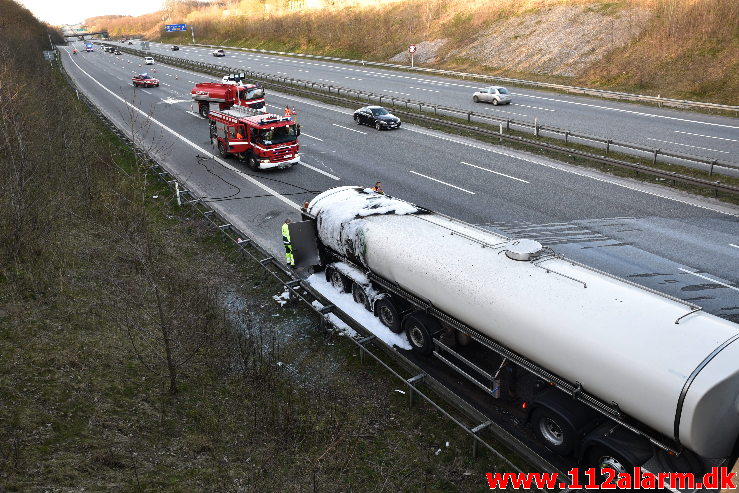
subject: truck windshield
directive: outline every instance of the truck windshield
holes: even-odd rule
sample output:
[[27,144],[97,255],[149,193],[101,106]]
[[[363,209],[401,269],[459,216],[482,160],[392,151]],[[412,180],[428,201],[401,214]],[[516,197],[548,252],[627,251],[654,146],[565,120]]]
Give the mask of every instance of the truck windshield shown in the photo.
[[280,144],[295,141],[297,137],[297,133],[296,124],[291,125],[289,125],[278,127],[273,127],[259,132],[259,140],[266,145]]
[[264,96],[264,90],[261,88],[254,88],[250,89],[244,89],[240,91],[239,98],[243,100],[250,100],[260,98]]

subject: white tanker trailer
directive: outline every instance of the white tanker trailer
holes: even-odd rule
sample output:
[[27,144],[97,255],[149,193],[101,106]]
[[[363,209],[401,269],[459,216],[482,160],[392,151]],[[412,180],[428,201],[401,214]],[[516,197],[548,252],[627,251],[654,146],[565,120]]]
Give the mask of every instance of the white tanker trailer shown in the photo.
[[[617,469],[638,465],[659,450],[666,456],[689,458],[681,462],[696,470],[698,461],[687,449],[704,458],[736,459],[739,444],[739,325],[703,312],[693,305],[565,259],[532,240],[513,240],[390,197],[357,187],[337,187],[315,197],[304,211],[314,222],[326,278],[377,314],[382,322],[397,333],[404,330],[414,351],[439,357],[494,397],[501,397],[501,387],[510,395],[528,396],[528,417],[535,435],[553,451]],[[474,363],[461,354],[469,340],[491,349],[488,363]]]

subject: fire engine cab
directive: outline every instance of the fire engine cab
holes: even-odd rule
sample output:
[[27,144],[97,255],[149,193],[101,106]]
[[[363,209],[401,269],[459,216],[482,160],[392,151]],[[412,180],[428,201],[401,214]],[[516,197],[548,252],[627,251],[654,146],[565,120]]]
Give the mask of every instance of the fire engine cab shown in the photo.
[[216,143],[220,156],[225,158],[234,155],[247,164],[253,170],[277,168],[284,169],[292,166],[300,162],[298,138],[300,132],[299,127],[291,118],[270,114],[248,115],[235,110],[211,111],[208,115],[211,141]]

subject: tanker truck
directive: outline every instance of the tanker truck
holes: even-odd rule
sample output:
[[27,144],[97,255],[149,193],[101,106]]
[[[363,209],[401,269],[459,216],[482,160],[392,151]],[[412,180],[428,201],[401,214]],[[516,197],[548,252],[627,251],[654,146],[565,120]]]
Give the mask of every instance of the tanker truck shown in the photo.
[[222,83],[207,82],[203,83],[197,83],[191,91],[191,98],[198,103],[198,112],[203,118],[207,118],[210,108],[211,103],[218,103],[218,110],[224,110],[229,109],[235,106],[246,108],[253,110],[262,110],[265,106],[264,89],[254,84],[247,84],[232,79]]
[[303,208],[304,219],[314,226],[320,268],[329,282],[374,313],[385,326],[397,333],[404,332],[412,351],[422,358],[437,358],[485,392],[502,409],[514,409],[521,431],[572,463],[624,472],[648,462],[664,470],[700,473],[710,466],[725,465],[731,468],[739,452],[739,325],[702,311],[698,306],[570,260],[533,240],[511,239],[412,204],[359,187],[346,186],[331,189],[318,195]]

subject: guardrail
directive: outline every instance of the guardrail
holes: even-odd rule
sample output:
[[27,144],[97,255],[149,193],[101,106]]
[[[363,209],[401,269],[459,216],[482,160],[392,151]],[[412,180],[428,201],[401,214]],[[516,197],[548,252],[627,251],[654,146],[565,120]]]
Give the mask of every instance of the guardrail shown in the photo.
[[[106,126],[131,147],[144,162],[148,163],[149,170],[156,177],[178,192],[178,199],[204,218],[217,232],[233,243],[242,256],[259,263],[266,272],[290,293],[290,298],[302,301],[320,317],[322,328],[327,324],[337,326],[332,316],[364,337],[358,339],[347,337],[358,349],[361,362],[370,357],[403,383],[408,390],[410,407],[419,397],[455,424],[472,439],[472,455],[476,458],[480,445],[504,462],[509,471],[523,473],[521,469],[481,435],[486,432],[503,441],[531,465],[542,471],[564,474],[521,441],[450,390],[440,381],[427,373],[412,361],[376,337],[348,314],[333,304],[282,262],[270,254],[253,239],[236,228],[191,191],[163,166],[147,153],[135,148],[132,140],[100,111],[98,107],[82,92],[77,91],[77,95]],[[431,389],[443,399],[455,407],[464,417],[455,416],[421,388],[422,384]],[[406,377],[387,362],[388,358],[399,364],[411,377]],[[75,83],[60,63],[60,66],[71,87],[75,87]],[[464,420],[473,422],[470,426]]]
[[[400,115],[409,116],[433,124],[474,132],[484,136],[514,142],[571,156],[577,156],[602,163],[647,173],[666,179],[702,186],[715,190],[734,194],[739,193],[739,188],[722,182],[693,177],[609,157],[609,154],[619,149],[640,153],[651,160],[653,165],[659,163],[675,164],[671,160],[700,166],[711,177],[718,167],[739,172],[739,166],[727,163],[669,152],[656,148],[647,148],[638,145],[573,133],[567,130],[516,121],[439,105],[434,105],[419,101],[340,87],[328,84],[202,62],[123,47],[118,48],[123,51],[139,56],[152,56],[159,62],[214,75],[221,75],[225,72],[244,72],[254,79],[272,82],[272,86],[293,90],[302,90],[306,95],[327,98],[346,104],[357,103],[349,97],[368,102],[390,103],[394,108],[405,107],[409,112],[395,111]],[[506,133],[512,129],[529,130],[534,136],[559,135],[565,143],[597,143],[602,146],[603,155],[516,136]],[[438,116],[462,117],[468,121],[469,125],[439,119]],[[473,125],[471,123],[497,124],[497,131]],[[410,112],[417,107],[420,113]],[[424,111],[435,116],[423,115]]]
[[203,47],[247,51],[257,53],[335,61],[336,62],[380,67],[400,70],[421,72],[492,82],[501,82],[524,86],[536,87],[606,98],[632,101],[682,108],[695,108],[728,111],[739,115],[739,106],[666,98],[590,88],[533,81],[528,80],[462,72],[424,67],[412,67],[405,65],[387,63],[307,54],[218,45],[208,45],[195,43],[189,45]]

